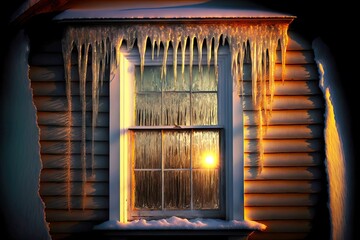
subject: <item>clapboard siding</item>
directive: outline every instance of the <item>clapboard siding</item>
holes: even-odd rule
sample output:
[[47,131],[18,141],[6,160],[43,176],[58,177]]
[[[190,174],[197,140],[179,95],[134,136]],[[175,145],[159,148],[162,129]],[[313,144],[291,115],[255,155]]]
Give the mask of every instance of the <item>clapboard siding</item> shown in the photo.
[[[324,205],[321,195],[324,188],[323,149],[324,99],[318,86],[319,76],[311,44],[303,39],[296,33],[290,32],[286,61],[286,69],[283,82],[281,77],[280,51],[277,52],[275,79],[275,89],[271,115],[268,120],[265,130],[263,146],[265,151],[260,170],[259,165],[259,138],[257,128],[259,122],[257,109],[253,107],[251,92],[251,66],[248,61],[244,67],[244,110],[244,194],[245,214],[248,220],[256,220],[268,226],[264,232],[256,232],[250,236],[250,240],[263,239],[305,239],[311,231],[319,206]],[[46,206],[46,215],[53,239],[62,239],[80,233],[92,231],[94,226],[108,219],[109,195],[109,88],[108,76],[105,78],[101,93],[99,111],[95,132],[94,169],[90,170],[91,162],[92,111],[91,104],[91,86],[92,74],[90,66],[87,71],[86,126],[86,172],[87,180],[86,184],[82,184],[82,161],[81,156],[82,118],[77,60],[73,53],[71,70],[72,78],[72,102],[71,141],[72,153],[69,160],[66,155],[68,124],[69,123],[63,62],[60,39],[51,39],[36,46],[30,55],[30,75],[40,130],[41,155],[43,166],[41,175],[40,194]],[[68,211],[68,201],[67,192],[70,188],[70,204],[72,210]],[[69,163],[70,167],[70,182],[67,175]],[[81,197],[84,189],[87,198]]]
[[[29,61],[30,65],[29,75],[31,80],[40,131],[40,148],[43,167],[40,178],[40,194],[46,206],[46,219],[49,223],[52,239],[74,238],[74,233],[91,232],[94,226],[108,220],[109,208],[109,118],[108,108],[109,84],[107,77],[100,89],[100,104],[98,117],[94,133],[94,164],[92,170],[92,117],[91,84],[92,75],[90,67],[87,72],[86,97],[87,104],[86,121],[86,183],[83,182],[83,176],[81,150],[82,130],[82,113],[81,109],[78,73],[76,62],[76,57],[73,57],[72,80],[71,86],[73,103],[71,126],[71,147],[72,151],[70,156],[66,155],[68,143],[67,139],[69,119],[66,94],[66,86],[60,39],[57,39],[36,47],[36,52],[31,52]],[[67,166],[70,166],[69,176]],[[70,198],[67,197],[70,192]]]
[[[319,208],[326,203],[323,202],[323,191],[326,191],[324,183],[325,176],[323,161],[324,138],[323,134],[324,124],[324,101],[322,93],[319,87],[317,68],[311,48],[311,44],[302,39],[296,40],[292,39],[289,43],[289,49],[288,53],[292,56],[287,63],[285,81],[275,81],[274,100],[272,106],[272,111],[266,125],[263,126],[263,145],[265,153],[263,159],[258,158],[259,141],[258,130],[259,120],[258,111],[254,108],[251,96],[251,83],[245,81],[244,87],[248,89],[243,91],[244,107],[244,177],[245,181],[244,185],[245,193],[244,198],[246,219],[257,221],[267,225],[267,229],[260,233],[256,232],[250,236],[250,240],[261,239],[305,239],[310,233],[314,225],[314,219],[318,218]],[[275,79],[279,79],[278,71]]]

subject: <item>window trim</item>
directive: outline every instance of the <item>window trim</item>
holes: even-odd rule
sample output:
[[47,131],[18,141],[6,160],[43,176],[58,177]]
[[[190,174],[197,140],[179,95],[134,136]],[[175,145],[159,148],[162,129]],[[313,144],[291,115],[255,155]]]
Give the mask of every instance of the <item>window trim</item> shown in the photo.
[[[133,107],[127,99],[133,99],[134,86],[135,82],[134,65],[140,63],[139,53],[135,49],[131,51],[122,50],[120,54],[120,63],[118,68],[114,70],[110,77],[110,90],[109,137],[110,145],[109,168],[109,220],[114,220],[124,223],[128,221],[127,211],[128,201],[128,192],[130,181],[128,161],[130,152],[130,140],[129,133],[134,116],[129,113]],[[224,161],[225,165],[225,210],[226,220],[244,220],[244,188],[243,147],[244,143],[243,136],[243,118],[241,97],[237,90],[237,86],[232,79],[231,72],[231,58],[228,46],[219,47],[218,55],[219,75],[219,81],[229,81],[229,84],[219,84],[218,89],[219,94],[232,93],[232,97],[223,98],[219,98],[219,105],[218,112],[220,125],[224,125],[225,137],[225,143],[224,154],[226,158]],[[145,58],[146,65],[162,65],[162,55],[151,61],[151,54],[147,52]],[[172,51],[168,51],[168,62],[171,63],[172,59]],[[203,53],[203,68],[207,67],[205,62],[207,53]],[[192,68],[198,67],[196,58]],[[196,50],[193,55],[197,54]]]

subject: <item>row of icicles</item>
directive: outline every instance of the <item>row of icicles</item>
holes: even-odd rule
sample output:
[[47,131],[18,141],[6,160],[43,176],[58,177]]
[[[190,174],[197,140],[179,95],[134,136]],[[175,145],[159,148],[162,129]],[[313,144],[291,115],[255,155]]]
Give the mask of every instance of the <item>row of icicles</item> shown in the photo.
[[[288,40],[287,32],[288,24],[284,23],[265,22],[249,23],[230,22],[232,23],[206,23],[166,24],[162,23],[144,24],[138,23],[129,25],[95,26],[71,26],[67,28],[62,41],[68,110],[66,162],[67,170],[67,191],[68,209],[71,209],[71,179],[70,175],[71,165],[70,161],[72,152],[71,141],[72,111],[71,72],[71,59],[73,51],[77,50],[77,62],[80,85],[80,97],[82,117],[81,159],[82,171],[82,207],[85,208],[85,185],[87,181],[86,146],[86,85],[89,56],[91,56],[92,84],[92,117],[91,168],[92,174],[94,167],[94,134],[99,108],[99,91],[104,79],[106,66],[110,63],[110,72],[114,71],[120,63],[120,54],[123,41],[126,41],[126,48],[129,52],[134,46],[136,41],[140,56],[141,75],[144,69],[146,49],[151,48],[151,55],[154,60],[155,51],[158,57],[163,48],[161,77],[166,76],[166,66],[168,62],[168,52],[171,43],[173,54],[174,77],[177,78],[178,50],[181,55],[181,71],[184,75],[186,51],[189,50],[189,66],[191,75],[194,58],[194,44],[196,40],[199,69],[202,64],[203,46],[206,42],[207,57],[206,62],[209,67],[212,56],[215,72],[217,78],[218,49],[220,44],[228,43],[231,56],[231,68],[233,79],[238,87],[239,94],[242,93],[243,68],[245,55],[251,55],[252,94],[253,104],[258,112],[259,123],[258,136],[259,168],[261,173],[264,149],[263,144],[263,127],[267,122],[268,116],[271,111],[271,104],[273,100],[274,90],[276,53],[279,43],[281,48],[282,70],[282,79],[284,75],[286,48]],[[149,40],[152,46],[146,46]]]

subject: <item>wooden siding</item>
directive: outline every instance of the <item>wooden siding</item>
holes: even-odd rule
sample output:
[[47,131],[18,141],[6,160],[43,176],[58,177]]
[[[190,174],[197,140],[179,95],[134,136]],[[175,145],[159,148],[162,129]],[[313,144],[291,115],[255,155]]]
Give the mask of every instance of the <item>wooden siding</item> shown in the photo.
[[[262,173],[259,172],[257,149],[258,140],[256,133],[258,122],[257,111],[253,109],[251,99],[250,64],[245,65],[244,119],[245,151],[244,155],[245,197],[245,214],[248,219],[258,221],[267,225],[267,231],[250,235],[250,240],[265,239],[305,239],[312,230],[319,206],[325,205],[321,197],[324,190],[323,142],[324,102],[319,86],[318,73],[311,45],[292,33],[288,46],[285,82],[281,81],[281,64],[277,55],[275,94],[272,114],[264,138],[265,150]],[[109,84],[105,81],[101,94],[98,122],[95,132],[95,163],[94,167],[95,177],[89,178],[85,186],[86,199],[82,210],[82,190],[80,146],[81,136],[81,108],[79,94],[78,73],[75,56],[72,68],[73,119],[72,128],[71,183],[71,204],[72,210],[68,212],[66,194],[67,190],[65,157],[66,145],[67,105],[61,44],[59,39],[43,39],[41,43],[37,43],[31,48],[29,76],[31,80],[40,131],[41,154],[43,169],[41,174],[40,193],[46,207],[46,216],[53,239],[60,239],[68,237],[75,233],[91,231],[93,226],[108,219],[109,197],[108,183],[109,173],[109,113]],[[88,94],[86,120],[87,126],[91,126],[91,96]],[[89,167],[91,159],[90,149],[91,129],[87,127],[87,161]],[[91,71],[89,67],[88,82],[91,78]]]
[[[86,142],[87,181],[84,186],[82,181],[81,142],[81,128],[82,114],[80,105],[79,86],[77,66],[73,66],[72,98],[73,98],[71,143],[72,151],[70,162],[71,169],[70,174],[71,178],[70,191],[71,196],[70,201],[71,210],[68,210],[67,185],[66,153],[68,116],[67,112],[66,87],[60,38],[54,39],[40,39],[41,43],[34,43],[29,59],[30,67],[29,75],[31,80],[40,131],[41,158],[43,166],[40,179],[40,194],[46,206],[46,219],[49,223],[51,239],[61,239],[74,238],[79,233],[91,232],[94,226],[108,220],[109,214],[109,116],[108,109],[109,83],[105,82],[100,94],[100,110],[99,117],[95,131],[95,162],[92,177],[91,170],[91,139],[92,135],[91,128],[92,121],[91,102],[91,70],[88,71],[87,98],[86,127]],[[81,195],[85,190],[86,198]]]
[[258,221],[268,226],[264,232],[256,232],[250,236],[250,240],[265,239],[303,239],[309,236],[314,230],[321,206],[326,204],[323,200],[323,192],[326,191],[324,184],[325,175],[323,161],[324,138],[323,134],[324,124],[324,100],[320,89],[317,69],[310,44],[292,33],[288,46],[285,82],[280,81],[278,71],[276,77],[273,110],[268,124],[265,128],[264,141],[264,155],[262,172],[258,169],[259,161],[257,151],[258,141],[256,132],[259,121],[257,112],[253,107],[251,97],[251,83],[246,81],[244,85],[248,90],[244,91],[244,146],[245,152],[244,159],[245,197],[244,195],[245,213],[246,219]]

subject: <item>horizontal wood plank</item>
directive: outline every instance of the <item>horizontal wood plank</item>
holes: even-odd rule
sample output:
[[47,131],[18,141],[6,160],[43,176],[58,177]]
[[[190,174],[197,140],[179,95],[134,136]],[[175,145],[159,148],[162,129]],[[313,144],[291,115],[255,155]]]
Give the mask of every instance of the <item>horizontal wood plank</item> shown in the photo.
[[[43,112],[39,111],[37,112],[38,120],[38,125],[55,126],[67,126],[69,119],[69,113],[67,112]],[[108,127],[109,125],[109,114],[107,113],[101,113],[101,111],[98,115],[97,122],[97,126],[102,127]],[[72,112],[72,118],[71,125],[69,126],[77,127],[81,127],[82,125],[82,113],[80,112]],[[91,112],[87,112],[85,117],[86,117],[85,121],[87,126],[91,126],[92,124],[92,114]]]
[[[65,79],[64,66],[31,66],[29,72],[29,77],[32,82],[43,81],[47,82],[48,81],[56,81],[65,82]],[[72,66],[71,69],[71,81],[78,82],[79,80],[78,66]],[[91,68],[87,68],[86,79],[88,81],[92,81],[92,70]],[[107,79],[105,76],[104,81],[108,81],[108,77]]]
[[109,216],[109,211],[105,210],[76,210],[72,209],[71,211],[65,210],[49,210],[49,208],[46,212],[46,217],[47,221],[53,222],[72,221],[107,221]]
[[[67,168],[67,156],[63,154],[42,154],[41,157],[42,162],[43,166],[43,169],[62,168]],[[94,158],[94,168],[96,169],[100,168],[101,169],[105,169],[109,167],[109,156],[107,155],[95,155]],[[72,169],[80,169],[82,168],[82,164],[81,155],[79,154],[71,154],[70,159],[70,165]],[[86,162],[87,166],[91,166],[92,157],[91,154],[87,154],[86,157]]]
[[[310,96],[274,96],[273,101],[273,102],[268,104],[267,108],[269,111],[271,106],[273,110],[293,110],[297,109],[301,110],[310,109],[319,109],[324,108],[324,100],[322,96],[320,95],[312,95]],[[254,105],[253,101],[252,96],[245,96],[241,99],[243,99],[244,105],[243,104],[244,110],[257,110],[257,109]],[[269,103],[270,101],[270,97],[268,97]]]
[[81,221],[69,222],[63,221],[65,222],[50,222],[49,226],[50,228],[50,234],[65,233],[71,233],[73,234],[85,232],[91,232],[95,226],[102,223],[104,221]]
[[310,231],[313,225],[312,221],[310,220],[262,220],[258,222],[265,224],[267,227],[265,231],[266,232],[303,232],[305,233]]
[[[263,130],[265,132],[263,136],[264,139],[292,139],[303,138],[301,139],[318,138],[323,137],[323,132],[324,130],[322,125],[280,125],[276,126],[264,126]],[[258,126],[244,126],[244,139],[258,139]]]
[[[62,182],[66,183],[67,180],[69,176],[68,177],[67,170],[65,169],[43,169],[42,172],[40,179],[43,182]],[[87,170],[86,173],[86,181],[89,182],[105,182],[109,181],[109,172],[110,171],[106,170],[95,169],[93,172],[93,176],[91,170]],[[71,181],[80,181],[80,183],[83,179],[82,173],[82,170],[75,170],[71,169],[70,172],[70,177]]]
[[[297,180],[257,180],[253,181],[244,181],[244,194],[251,193],[318,193],[321,189],[321,185],[320,181]],[[246,199],[246,194],[245,197]]]
[[[274,91],[274,95],[285,95],[283,96],[290,95],[314,95],[322,93],[316,81],[294,81],[288,80],[283,82],[281,81],[275,81]],[[247,81],[248,82],[244,82],[243,87],[243,96],[251,96],[252,94],[252,83]],[[270,94],[270,90],[268,86],[267,86],[266,90],[268,95]]]
[[279,207],[275,206],[267,207],[262,207],[258,206],[260,207],[245,207],[244,212],[245,216],[246,219],[250,219],[255,221],[270,220],[293,220],[297,219],[306,220],[310,220],[314,218],[314,207],[305,206],[299,207],[283,206]]
[[[42,197],[46,196],[46,197],[50,196],[63,197],[67,196],[68,190],[68,186],[66,182],[62,181],[63,182],[41,182],[40,191],[40,193]],[[87,182],[84,187],[86,195],[87,196],[108,196],[109,194],[109,183],[107,182]],[[81,196],[82,196],[83,184],[82,182],[70,182],[70,192],[72,197]]]
[[[48,126],[40,125],[40,140],[45,141],[51,140],[66,141],[68,138],[68,128],[66,127]],[[95,127],[94,129],[94,136],[92,136],[92,131],[93,129],[90,127],[86,127],[85,138],[86,140],[90,140],[94,139],[96,141],[109,141],[109,128],[105,127]],[[71,140],[76,141],[80,141],[82,138],[82,127],[72,127],[71,130]]]
[[[278,62],[275,67],[275,77],[274,75],[275,80],[282,80],[282,75],[284,75],[284,80],[304,81],[309,80],[319,80],[319,75],[316,64],[286,64],[285,74],[282,74],[282,65]],[[244,81],[251,81],[251,65],[249,64],[244,64],[243,77]]]
[[317,167],[263,167],[261,173],[259,171],[256,167],[245,167],[244,172],[244,179],[247,180],[305,180],[320,179],[322,175],[320,169]]
[[[316,152],[321,150],[324,144],[321,139],[273,139],[271,140],[263,140],[262,142],[264,149],[264,153],[277,153],[298,152]],[[244,153],[254,153],[259,152],[259,148],[260,140],[244,140]]]
[[[54,97],[46,96],[36,96],[33,98],[35,104],[38,111],[40,111],[45,112],[43,111],[61,112],[68,111],[68,104],[67,99],[64,95],[63,97],[59,96]],[[109,112],[109,99],[106,97],[100,97],[99,100],[99,112]],[[82,111],[82,104],[80,98],[80,96],[75,96],[73,97],[72,98],[72,111]],[[92,106],[93,108],[91,97],[86,97],[86,111],[92,111]]]
[[[70,206],[72,210],[73,210],[77,209],[82,210],[83,206],[83,200],[84,202],[84,209],[100,209],[107,210],[108,212],[109,204],[109,197],[103,197],[87,195],[85,198],[80,196],[71,196],[70,201]],[[44,201],[46,209],[51,210],[67,210],[68,208],[67,201],[68,201],[67,197],[59,196],[42,196],[42,200]]]
[[[66,96],[66,82],[64,81],[55,81],[39,82],[33,81],[31,85],[33,89],[33,94],[36,96]],[[99,92],[100,96],[109,96],[109,83],[105,81],[101,87],[101,83],[99,86]],[[79,82],[72,82],[71,85],[71,91],[72,95],[76,96],[80,95],[80,86]],[[86,95],[91,96],[92,96],[92,86],[91,82],[87,82],[86,85]]]
[[279,232],[273,233],[265,232],[261,232],[257,231],[259,232],[254,232],[254,233],[250,235],[248,240],[291,240],[301,240],[306,239],[306,238],[308,235],[308,233],[295,233],[297,232],[291,233],[285,233]]
[[[322,161],[324,161],[323,156],[319,152],[305,153],[299,153],[270,153],[264,154],[263,160],[263,166],[276,167],[285,166],[283,167],[290,166],[317,166],[321,165]],[[244,153],[244,167],[256,167],[258,164],[258,154]]]
[[[293,110],[285,109],[283,110],[273,110],[269,119],[268,125],[279,125],[302,124],[322,124],[324,120],[324,109],[313,109],[315,110],[310,109],[304,110],[306,109]],[[258,111],[250,110],[244,110],[244,125],[255,125],[259,124]]]
[[[66,154],[67,148],[67,142],[65,141],[40,141],[41,149],[41,153],[44,154]],[[109,144],[106,140],[102,142],[98,141],[94,143],[94,154],[97,155],[108,155],[109,153]],[[81,142],[79,141],[73,142],[75,141],[71,142],[71,153],[74,154],[81,154]],[[91,145],[92,147],[91,141],[87,141],[86,144],[86,153],[90,153],[92,152]]]
[[244,205],[247,207],[252,207],[257,206],[261,207],[286,206],[312,206],[316,205],[319,201],[319,195],[312,193],[256,193],[252,194],[246,194],[244,200]]

